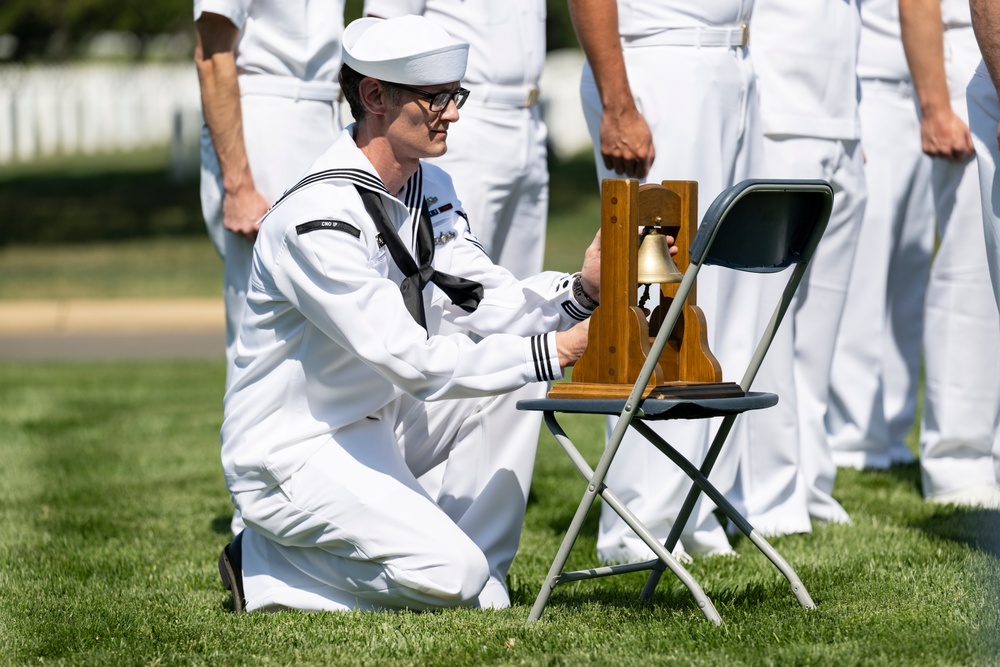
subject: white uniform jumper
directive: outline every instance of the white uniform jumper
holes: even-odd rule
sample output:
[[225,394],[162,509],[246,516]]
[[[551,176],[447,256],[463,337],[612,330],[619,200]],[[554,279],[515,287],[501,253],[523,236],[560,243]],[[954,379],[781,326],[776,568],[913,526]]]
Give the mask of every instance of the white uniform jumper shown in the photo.
[[830,182],[834,191],[833,211],[826,231],[758,377],[761,387],[775,387],[782,399],[776,407],[753,415],[753,424],[769,435],[745,451],[740,463],[740,488],[747,519],[764,534],[810,532],[810,517],[847,522],[848,516],[831,495],[836,470],[831,458],[824,422],[828,402],[830,368],[864,208],[866,187],[864,179],[858,110],[857,52],[860,33],[860,16],[856,1],[757,0],[752,23],[753,47],[764,133],[764,178],[820,178]]
[[[341,129],[338,76],[341,60],[341,35],[343,31],[344,0],[194,0],[195,21],[205,12],[223,15],[241,30],[236,55],[245,146],[255,187],[271,205],[304,174],[311,163],[331,144]],[[206,126],[201,132],[201,206],[211,240],[224,262],[224,291],[226,318],[227,359],[231,364],[250,271],[252,243],[245,238],[223,230],[223,176]]]
[[[961,163],[936,157],[933,161],[933,187],[940,242],[933,264],[928,288],[924,330],[925,396],[920,445],[923,494],[929,498],[996,482],[997,423],[1000,415],[1000,321],[997,311],[986,257],[979,178],[975,158]],[[959,0],[945,0],[941,8],[944,25],[945,68],[953,112],[968,122],[966,90],[981,58],[972,28],[968,4]]]
[[[666,2],[647,0],[618,0],[619,26],[628,78],[638,108],[650,127],[657,156],[644,181],[697,180],[699,195],[699,219],[720,191],[757,173],[753,163],[760,151],[760,133],[753,67],[744,40],[753,2],[748,0],[707,3],[694,0]],[[608,484],[659,539],[666,539],[690,485],[688,478],[645,439],[629,431],[609,472]],[[757,283],[736,279],[733,272],[722,278],[709,266],[699,274],[698,305],[706,312],[711,346],[726,373],[741,373],[752,353],[746,340],[726,340],[727,321],[747,323],[758,315]],[[614,512],[603,509],[598,540],[598,554],[604,561],[634,561],[652,557],[650,551]],[[732,550],[707,501],[701,504],[682,535],[682,545],[692,553],[720,553]],[[708,444],[709,426],[705,420],[654,425],[669,442],[693,460],[700,460]],[[592,70],[585,64],[580,88],[584,111],[595,147],[598,179],[621,177],[604,167],[600,154],[599,128],[602,109]]]
[[[243,570],[247,609],[419,609],[471,604],[500,607],[510,603],[502,580],[516,551],[528,491],[517,481],[524,467],[533,465],[534,444],[496,434],[489,418],[495,396],[530,383],[560,378],[553,331],[567,328],[591,314],[572,297],[572,276],[551,271],[521,282],[490,261],[470,231],[448,175],[425,163],[396,198],[388,193],[370,163],[355,146],[350,126],[310,170],[311,176],[266,215],[254,250],[253,267],[222,430],[222,460],[228,487],[249,528],[243,539]],[[399,286],[403,279],[362,199],[375,196],[411,253],[422,203],[427,202],[435,246],[434,269],[481,283],[485,295],[473,313],[456,307],[435,284],[422,291],[427,331],[407,312]],[[440,495],[431,498],[415,478],[445,461]],[[434,335],[442,319],[484,336],[478,343],[463,334]]]
[[920,125],[915,96],[902,44],[897,0],[864,0],[861,6],[862,27],[858,67],[862,93],[860,112],[868,198],[833,361],[830,402],[826,423],[834,462],[839,466],[880,469],[914,460],[905,442],[916,418],[925,292],[934,238],[934,213],[930,182],[931,160],[922,152]]

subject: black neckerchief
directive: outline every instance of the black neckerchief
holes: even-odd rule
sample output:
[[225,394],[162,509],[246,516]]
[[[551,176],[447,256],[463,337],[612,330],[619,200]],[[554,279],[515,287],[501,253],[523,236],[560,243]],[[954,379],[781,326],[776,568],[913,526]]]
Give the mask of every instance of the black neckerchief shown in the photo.
[[483,297],[483,289],[480,283],[439,271],[433,268],[434,247],[433,230],[426,202],[422,202],[416,233],[416,261],[402,241],[388,216],[378,193],[356,185],[365,207],[393,260],[405,276],[400,288],[406,308],[413,318],[426,329],[426,320],[422,293],[424,288],[429,282],[436,285],[458,306],[467,312],[474,312]]

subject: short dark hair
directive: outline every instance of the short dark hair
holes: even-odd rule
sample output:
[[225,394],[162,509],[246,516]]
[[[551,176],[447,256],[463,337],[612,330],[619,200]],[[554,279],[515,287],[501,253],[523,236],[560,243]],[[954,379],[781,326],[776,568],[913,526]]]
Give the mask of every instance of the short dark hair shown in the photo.
[[[352,116],[356,122],[361,123],[368,113],[361,99],[359,89],[361,81],[366,77],[344,63],[339,74],[339,81],[341,89],[348,103]],[[399,90],[389,82],[382,82],[388,84],[386,87],[388,100],[395,105],[399,104]]]

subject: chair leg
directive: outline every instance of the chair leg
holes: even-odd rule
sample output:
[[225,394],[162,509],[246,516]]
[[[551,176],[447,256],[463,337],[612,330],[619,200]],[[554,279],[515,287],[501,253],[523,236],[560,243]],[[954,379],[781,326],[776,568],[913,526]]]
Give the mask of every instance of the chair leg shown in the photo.
[[559,582],[560,576],[574,544],[580,532],[591,507],[597,495],[597,489],[590,484],[562,541],[561,545],[544,581],[543,585],[529,614],[528,622],[536,621],[540,619],[552,591]]
[[[684,528],[694,510],[698,497],[702,491],[697,481],[693,481],[692,485],[685,499],[665,542],[666,549],[672,552],[677,543]],[[729,416],[724,419],[714,438],[700,470],[701,474],[707,479],[716,461],[721,448],[729,433],[735,420],[735,416]],[[661,566],[652,570],[640,595],[643,600],[651,598],[664,570]],[[643,430],[637,428],[642,434]]]
[[775,566],[785,577],[789,583],[793,593],[803,608],[810,609],[815,609],[816,605],[798,576],[791,567],[777,551],[755,530],[751,530],[747,536],[750,540]]
[[[696,580],[683,567],[659,542],[603,482],[603,475],[598,478],[557,421],[553,413],[546,411],[544,417],[545,423],[556,440],[580,472],[590,483],[564,538],[529,614],[528,623],[539,620],[553,590],[560,582],[566,562],[597,495],[601,496],[645,542],[657,556],[660,567],[669,566],[672,571],[690,591],[697,605],[707,619],[717,625],[721,625],[721,618],[713,604]],[[607,447],[602,459],[613,456],[619,443],[610,443],[614,446]],[[607,465],[598,468],[606,471]]]
[[[783,575],[789,583],[796,598],[804,608],[815,608],[815,605],[798,576],[791,567],[770,544],[754,530],[752,526],[709,481],[706,476],[646,424],[637,420],[632,422],[632,426],[684,471],[693,481],[697,489],[692,489],[685,501],[685,508],[692,497],[696,499],[699,491],[704,492],[774,565]],[[728,431],[720,429],[706,459],[705,466],[710,471]],[[655,570],[651,574],[643,591],[644,596],[651,585],[655,589],[656,582],[652,580],[654,574],[659,575]],[[675,526],[683,526],[679,516]],[[684,517],[685,523],[688,517]]]
[[602,498],[644,542],[654,553],[658,559],[652,568],[657,568],[661,571],[668,567],[688,589],[696,603],[707,619],[717,625],[721,625],[721,617],[711,601],[697,581],[674,557],[669,549],[659,542],[656,538],[620,500],[611,490],[605,487],[601,494]]

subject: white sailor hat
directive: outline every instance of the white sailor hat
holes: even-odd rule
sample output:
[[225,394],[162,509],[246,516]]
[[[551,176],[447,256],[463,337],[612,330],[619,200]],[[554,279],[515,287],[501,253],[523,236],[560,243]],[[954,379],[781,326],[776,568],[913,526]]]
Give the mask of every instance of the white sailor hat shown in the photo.
[[465,74],[467,64],[469,44],[455,39],[441,27],[421,16],[407,15],[389,19],[363,18],[350,22],[343,34],[343,62],[362,75],[394,83],[423,86],[443,84],[461,80]]

